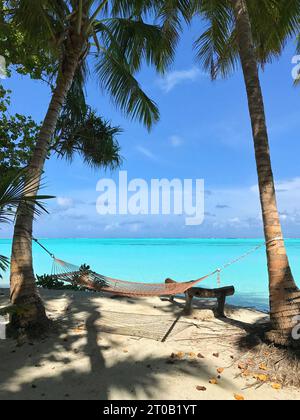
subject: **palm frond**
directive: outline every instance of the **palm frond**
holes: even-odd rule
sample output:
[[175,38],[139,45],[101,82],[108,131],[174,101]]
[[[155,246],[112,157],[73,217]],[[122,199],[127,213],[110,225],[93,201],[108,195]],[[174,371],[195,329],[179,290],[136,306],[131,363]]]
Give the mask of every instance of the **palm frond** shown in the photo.
[[150,130],[153,124],[159,120],[159,111],[157,105],[148,97],[132,74],[130,66],[123,55],[119,51],[113,50],[112,51],[102,50],[102,51],[98,58],[98,62],[96,64],[96,70],[101,84],[111,95],[117,106],[133,119],[137,119],[141,122]]
[[257,58],[262,65],[277,58],[281,55],[283,49],[286,45],[287,41],[298,34],[300,30],[300,0],[264,0],[252,2],[248,0],[247,4],[251,23]]
[[198,10],[198,12],[206,25],[206,29],[195,42],[194,46],[197,53],[197,57],[205,71],[209,72],[213,80],[220,74],[224,77],[234,70],[238,61],[238,51],[236,42],[234,21],[232,11],[228,4],[228,0],[210,0],[208,1],[203,1]]
[[[205,70],[210,72],[213,79],[219,75],[226,77],[234,71],[239,63],[239,59],[235,27],[235,21],[233,17],[231,1],[226,0],[204,0],[201,2],[196,2],[198,6],[195,13],[201,18],[206,26],[205,30],[195,42],[195,48],[197,52],[197,57]],[[262,67],[267,63],[279,57],[288,40],[300,30],[300,0],[247,0],[247,5],[252,28],[253,40],[257,61]]]
[[40,186],[39,177],[29,177],[25,170],[20,170],[17,174],[11,173],[1,179],[0,184],[0,223],[5,223],[10,222],[12,217],[16,214],[20,204],[21,204],[30,211],[32,211],[35,215],[39,215],[43,212],[48,212],[41,200],[46,200],[54,197],[45,195],[35,195]]
[[0,255],[0,280],[1,279],[3,278],[1,272],[5,272],[9,266],[9,259],[5,256]]
[[61,33],[65,30],[64,26],[65,16],[70,12],[67,5],[68,2],[61,0],[19,0],[14,8],[14,2],[9,2],[12,6],[10,11],[15,23],[19,25],[28,42],[43,43],[45,51],[48,46],[53,54],[55,51],[55,47]]
[[124,56],[130,67],[132,72],[139,71],[143,62],[155,66],[159,72],[163,72],[172,62],[175,54],[175,49],[172,41],[166,35],[162,28],[158,25],[153,25],[146,23],[141,19],[137,20],[121,18],[114,18],[106,22],[98,22],[95,26],[95,30],[100,36],[104,47],[108,50],[113,47],[119,50]]

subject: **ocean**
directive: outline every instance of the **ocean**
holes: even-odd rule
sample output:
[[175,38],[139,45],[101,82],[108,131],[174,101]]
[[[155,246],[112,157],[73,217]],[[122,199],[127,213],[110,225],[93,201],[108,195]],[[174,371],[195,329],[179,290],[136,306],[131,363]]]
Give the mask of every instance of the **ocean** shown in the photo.
[[[105,275],[125,280],[138,282],[161,283],[167,278],[171,278],[177,281],[187,281],[202,277],[252,249],[264,241],[260,239],[45,239],[40,241],[60,259],[77,265],[88,264],[92,270]],[[227,301],[232,304],[251,307],[267,311],[269,307],[268,296],[268,281],[265,248],[263,247],[246,258],[223,271],[221,275],[221,287],[232,285],[236,288],[236,295]],[[285,242],[295,278],[300,280],[300,239],[290,239]],[[34,266],[37,274],[51,273],[52,265],[51,259],[41,248],[34,244]],[[0,240],[0,254],[10,256],[11,240]],[[213,276],[200,284],[204,287],[218,287],[217,276]],[[8,275],[4,274],[3,278],[0,282],[0,287],[8,287]]]

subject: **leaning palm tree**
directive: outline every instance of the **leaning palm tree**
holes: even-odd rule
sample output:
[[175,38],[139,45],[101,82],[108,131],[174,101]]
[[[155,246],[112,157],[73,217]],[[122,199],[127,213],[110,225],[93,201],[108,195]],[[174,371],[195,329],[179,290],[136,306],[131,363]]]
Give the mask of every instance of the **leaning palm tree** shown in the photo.
[[200,15],[208,26],[195,43],[199,58],[205,70],[209,71],[214,80],[219,74],[226,76],[241,63],[246,87],[252,128],[257,168],[260,198],[262,210],[264,231],[266,241],[269,279],[272,330],[267,336],[272,342],[285,345],[292,342],[292,329],[294,325],[293,319],[300,313],[300,293],[295,283],[289,263],[284,242],[276,198],[276,193],[271,161],[264,103],[259,75],[259,64],[264,65],[274,57],[279,56],[288,38],[299,31],[299,1],[275,0],[271,2],[266,0],[219,0],[215,1],[207,0],[193,2],[193,12]]
[[[62,108],[74,80],[75,74],[87,65],[89,56],[93,58],[95,63],[95,71],[102,86],[110,95],[120,109],[126,114],[142,122],[148,129],[160,118],[157,106],[143,91],[134,76],[144,61],[155,66],[158,71],[163,71],[174,52],[174,46],[177,40],[174,28],[179,25],[176,14],[170,18],[166,13],[161,14],[162,25],[151,25],[142,18],[149,17],[147,12],[153,8],[152,1],[102,0],[16,0],[7,2],[6,21],[11,21],[21,29],[26,41],[35,43],[57,63],[57,69],[52,98],[39,134],[34,152],[30,162],[29,169],[32,176],[37,177],[41,176],[51,141],[54,135]],[[15,315],[14,325],[20,324],[24,327],[38,326],[42,327],[48,323],[44,307],[33,292],[35,283],[32,259],[32,242],[33,214],[24,213],[20,207],[15,226],[11,262],[11,299],[13,304],[31,304],[32,310],[25,320]]]

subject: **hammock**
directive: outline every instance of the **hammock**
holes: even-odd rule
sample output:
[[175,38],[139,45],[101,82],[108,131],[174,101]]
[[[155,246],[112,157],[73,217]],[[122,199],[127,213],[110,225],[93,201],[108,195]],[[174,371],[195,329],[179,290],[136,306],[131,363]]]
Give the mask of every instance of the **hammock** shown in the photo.
[[120,296],[137,297],[172,296],[185,293],[188,290],[200,282],[203,281],[215,273],[210,274],[196,280],[182,283],[155,284],[139,283],[126,281],[115,279],[101,275],[92,271],[88,268],[81,268],[72,264],[67,263],[54,257],[54,261],[52,273],[53,278],[99,292],[105,292]]
[[171,296],[182,294],[199,283],[212,276],[217,274],[218,278],[218,283],[220,283],[220,275],[223,270],[240,261],[264,246],[277,241],[283,241],[283,238],[278,237],[258,245],[249,251],[235,259],[225,264],[213,272],[199,279],[182,283],[173,283],[153,284],[131,282],[115,279],[93,272],[87,267],[83,266],[81,267],[73,265],[56,258],[50,251],[35,238],[31,238],[53,259],[53,265],[52,276],[53,278],[99,292],[107,292],[116,295],[134,297]]

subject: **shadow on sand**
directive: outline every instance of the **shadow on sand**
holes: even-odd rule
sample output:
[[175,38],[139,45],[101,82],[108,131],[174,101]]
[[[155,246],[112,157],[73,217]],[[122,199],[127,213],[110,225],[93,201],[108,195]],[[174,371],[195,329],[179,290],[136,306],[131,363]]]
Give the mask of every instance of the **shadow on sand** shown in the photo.
[[[151,399],[156,398],[160,390],[167,394],[164,378],[165,374],[178,375],[186,375],[198,381],[205,380],[211,376],[211,370],[205,364],[185,361],[170,362],[169,357],[158,357],[153,353],[146,357],[136,354],[124,354],[124,342],[118,340],[118,336],[103,333],[97,324],[101,317],[101,305],[93,299],[95,295],[87,293],[79,302],[69,294],[64,316],[57,321],[49,334],[41,340],[16,346],[16,343],[10,340],[0,342],[0,351],[2,359],[0,369],[0,399],[50,399],[111,400],[116,393],[120,399]],[[86,320],[83,330],[78,329],[78,325],[83,322],[78,319],[78,313],[83,314]],[[223,378],[221,387],[234,389],[234,385],[229,381]],[[61,295],[57,294],[50,301],[55,304],[55,299],[61,299]],[[184,389],[184,395],[188,395],[188,391]],[[175,309],[174,320],[178,314]],[[172,313],[172,304],[168,309]],[[108,358],[106,352],[112,352]],[[134,303],[130,298],[130,304]]]

